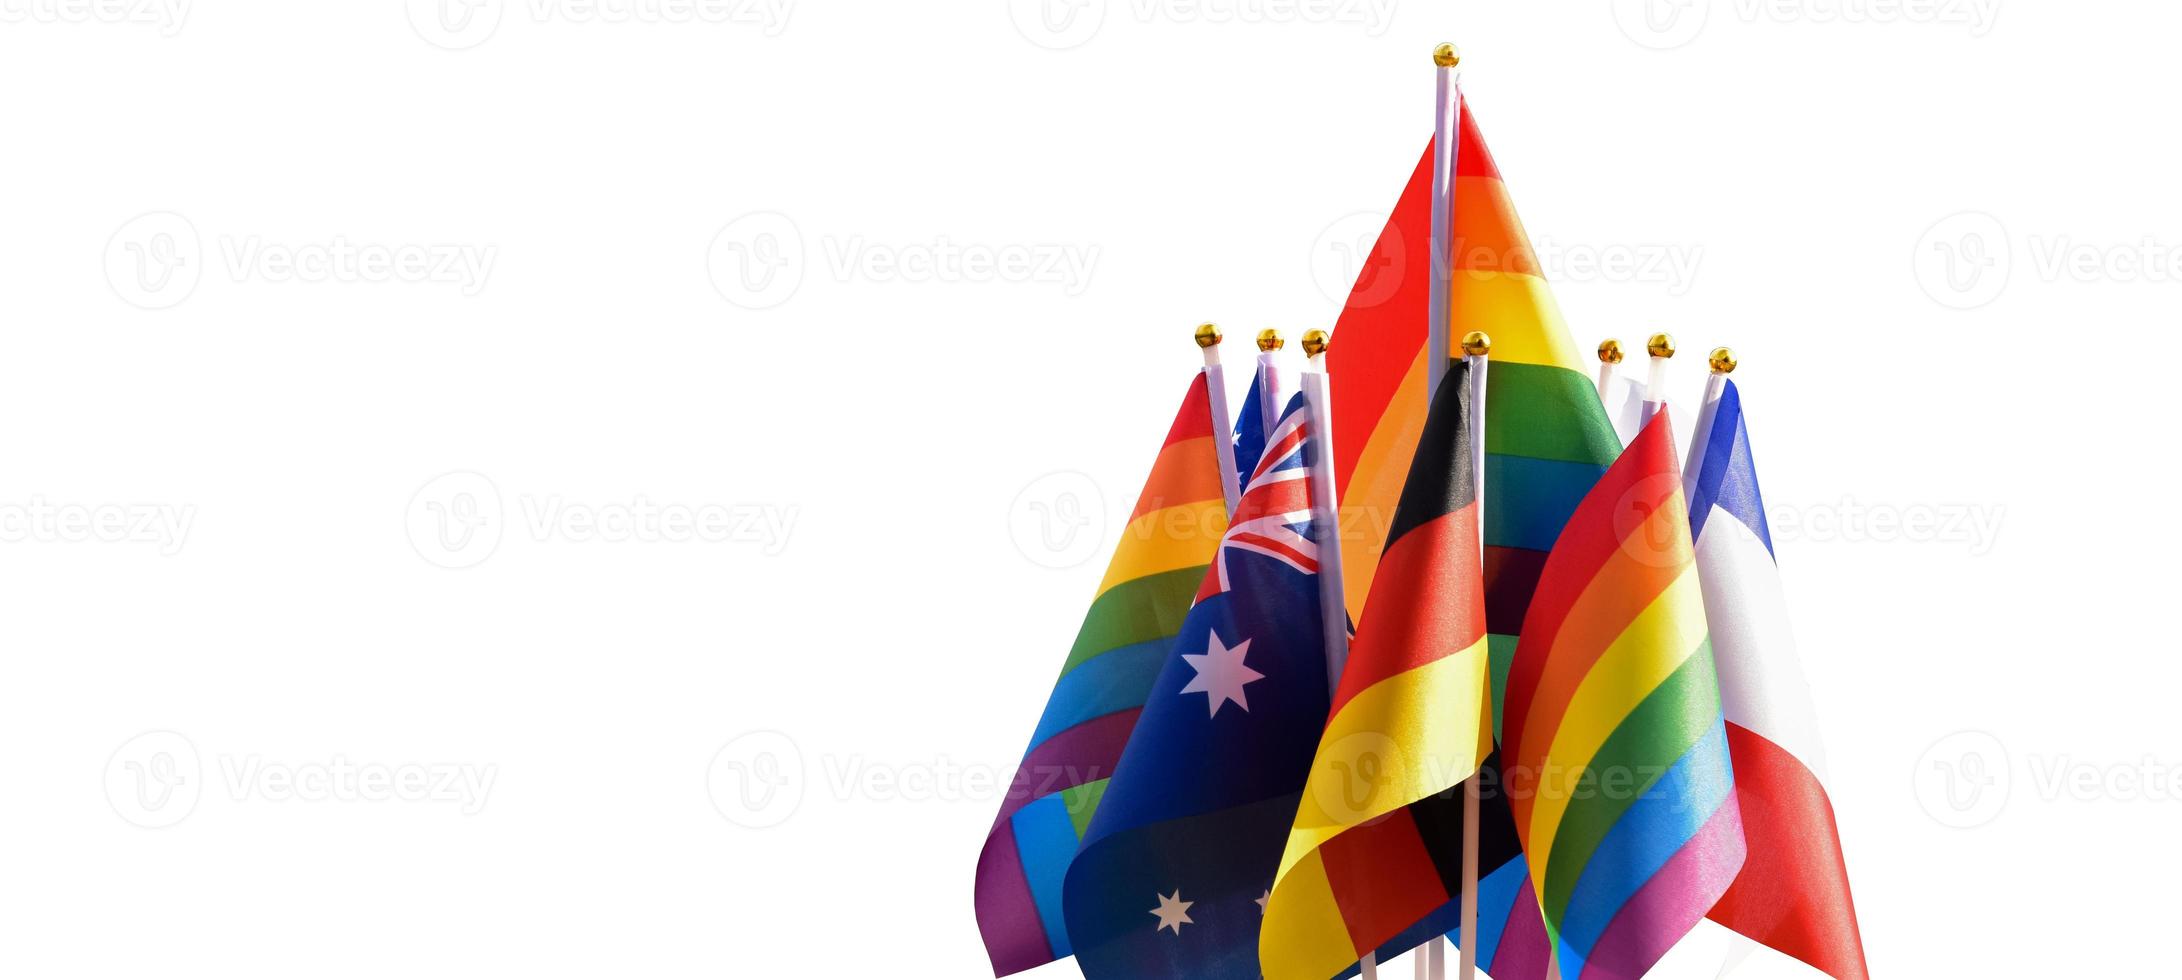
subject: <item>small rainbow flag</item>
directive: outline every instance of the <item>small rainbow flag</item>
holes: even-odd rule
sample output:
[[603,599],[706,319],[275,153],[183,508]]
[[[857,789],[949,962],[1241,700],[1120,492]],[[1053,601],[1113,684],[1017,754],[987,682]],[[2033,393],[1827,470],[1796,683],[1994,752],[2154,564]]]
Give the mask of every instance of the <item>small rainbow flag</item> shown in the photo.
[[1060,901],[1066,872],[1151,691],[1228,524],[1218,453],[1228,451],[1225,431],[1215,435],[1206,380],[1201,372],[1191,385],[1138,500],[980,855],[976,880],[976,914],[997,977],[1004,976],[1072,955]]
[[1563,977],[1575,980],[1639,978],[1712,908],[1734,881],[1745,860],[1745,842],[1700,583],[1667,413],[1663,407],[1576,508],[1544,564],[1506,682],[1503,744],[1515,821]]

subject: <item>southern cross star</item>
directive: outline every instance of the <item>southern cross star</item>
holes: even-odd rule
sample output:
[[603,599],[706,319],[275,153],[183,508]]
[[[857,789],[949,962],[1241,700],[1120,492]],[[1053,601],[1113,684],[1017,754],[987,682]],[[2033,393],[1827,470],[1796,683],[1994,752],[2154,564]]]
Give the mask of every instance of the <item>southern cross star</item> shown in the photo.
[[1160,919],[1154,932],[1171,929],[1178,936],[1182,924],[1194,924],[1187,912],[1194,902],[1180,901],[1178,889],[1172,896],[1163,894],[1159,895],[1159,907],[1148,912]]
[[1210,635],[1208,652],[1201,654],[1183,654],[1182,658],[1197,674],[1179,693],[1205,693],[1208,697],[1208,717],[1216,717],[1220,709],[1230,700],[1246,711],[1250,710],[1244,686],[1266,676],[1245,665],[1246,653],[1251,641],[1246,638],[1232,648],[1226,647],[1215,631]]

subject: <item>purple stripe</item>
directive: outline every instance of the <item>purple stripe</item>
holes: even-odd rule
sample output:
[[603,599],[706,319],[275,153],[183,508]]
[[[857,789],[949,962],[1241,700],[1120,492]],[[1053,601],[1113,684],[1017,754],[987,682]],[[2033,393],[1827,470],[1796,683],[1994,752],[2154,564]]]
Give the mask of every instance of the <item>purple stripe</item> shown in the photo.
[[1532,980],[1545,977],[1550,957],[1550,947],[1533,884],[1526,872],[1491,962],[1482,966],[1497,980]]
[[997,978],[1051,962],[1054,958],[1020,862],[1012,825],[1004,821],[988,838],[978,862],[975,899],[977,919]]
[[996,828],[1008,822],[1014,814],[1035,799],[1083,784],[1111,777],[1142,708],[1132,708],[1087,721],[1052,736],[1029,753],[1020,764],[994,824]]
[[1733,882],[1744,861],[1746,853],[1738,797],[1731,791],[1700,830],[1617,912],[1591,950],[1579,980],[1638,980],[1708,912]]
[[1133,708],[1088,721],[1056,734],[1024,757],[979,858],[975,888],[975,913],[997,976],[1004,976],[1050,962],[1055,958],[1028,883],[1013,830],[1012,817],[1030,802],[1081,784],[1109,778],[1142,709]]

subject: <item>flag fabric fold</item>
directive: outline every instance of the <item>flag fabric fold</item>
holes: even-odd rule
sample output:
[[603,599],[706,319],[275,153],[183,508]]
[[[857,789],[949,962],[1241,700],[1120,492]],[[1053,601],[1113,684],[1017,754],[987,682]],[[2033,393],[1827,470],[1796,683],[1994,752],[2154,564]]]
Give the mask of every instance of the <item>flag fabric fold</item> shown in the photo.
[[1191,384],[1142,491],[980,854],[974,891],[977,918],[996,976],[1005,976],[1071,955],[1060,899],[1065,872],[1092,817],[1227,526],[1227,516],[1218,453],[1228,451],[1227,434],[1213,425],[1206,376],[1200,372]]
[[1502,743],[1511,776],[1509,796],[1548,931],[1555,939],[1561,975],[1570,980],[1636,980],[1720,900],[1744,862],[1745,837],[1668,413],[1661,410],[1581,501],[1543,566],[1506,682]]
[[1684,475],[1698,572],[1719,680],[1726,733],[1749,853],[1741,872],[1707,917],[1839,980],[1864,980],[1868,975],[1832,805],[1823,783],[1823,756],[1811,698],[1795,652],[1739,393],[1733,381],[1719,378],[1701,412]]
[[1063,902],[1069,937],[1079,966],[1089,980],[1163,978],[1256,980],[1262,907],[1327,709],[1326,655],[1319,603],[1319,551],[1309,476],[1313,440],[1304,399],[1296,397],[1268,437],[1218,552],[1162,668],[1066,877]]

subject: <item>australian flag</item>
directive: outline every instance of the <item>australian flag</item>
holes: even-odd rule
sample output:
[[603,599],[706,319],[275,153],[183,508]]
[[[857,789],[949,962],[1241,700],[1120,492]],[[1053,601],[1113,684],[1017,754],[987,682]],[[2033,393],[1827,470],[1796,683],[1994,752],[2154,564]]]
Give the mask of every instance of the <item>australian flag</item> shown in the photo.
[[1088,979],[1176,977],[1257,979],[1260,919],[1329,708],[1328,676],[1319,601],[1319,537],[1332,529],[1315,527],[1308,471],[1314,445],[1303,397],[1297,396],[1267,437],[1210,571],[1174,643],[1065,879],[1063,903],[1069,935],[1081,968]]

